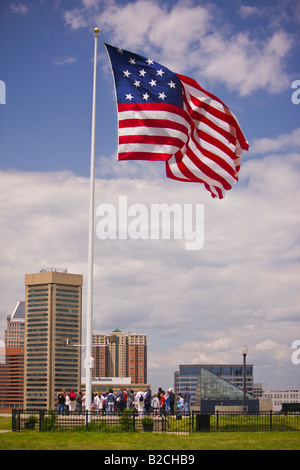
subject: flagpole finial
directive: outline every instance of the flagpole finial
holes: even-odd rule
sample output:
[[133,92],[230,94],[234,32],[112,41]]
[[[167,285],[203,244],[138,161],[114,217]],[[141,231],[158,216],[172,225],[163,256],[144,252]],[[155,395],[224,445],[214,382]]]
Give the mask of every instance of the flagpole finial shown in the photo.
[[99,28],[94,28],[94,32],[96,36],[99,32]]

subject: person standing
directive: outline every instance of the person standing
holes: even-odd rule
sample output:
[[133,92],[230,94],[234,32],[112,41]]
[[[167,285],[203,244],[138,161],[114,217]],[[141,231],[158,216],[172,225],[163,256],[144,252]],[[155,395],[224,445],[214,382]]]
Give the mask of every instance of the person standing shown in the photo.
[[127,395],[127,409],[133,409],[134,405],[134,394],[133,390],[128,390]]
[[123,412],[127,407],[128,393],[126,388],[124,388],[123,393]]
[[158,415],[159,414],[160,402],[158,397],[158,393],[156,393],[153,395],[152,406],[154,415]]
[[63,389],[60,393],[59,391],[57,398],[58,402],[57,413],[62,415],[64,411],[65,401],[65,392]]
[[146,413],[150,413],[151,404],[151,400],[152,396],[150,388],[147,388],[144,398],[144,402],[145,410]]
[[103,406],[103,402],[101,396],[101,392],[100,392],[95,396],[94,400],[96,413],[97,414],[101,412],[102,413]]
[[169,388],[169,389],[168,393],[169,391],[170,401],[170,412],[173,416],[174,412],[175,396],[175,395],[172,388]]
[[141,414],[143,413],[144,407],[144,397],[143,388],[140,388],[138,392],[136,393],[135,398],[135,402],[137,409],[138,413]]
[[64,404],[66,414],[67,416],[69,415],[70,405],[70,398],[68,394],[66,394],[65,397],[65,406]]
[[114,413],[116,400],[115,396],[113,392],[113,389],[109,389],[109,394],[108,392],[106,403],[107,415],[113,415]]
[[76,409],[79,414],[81,414],[82,410],[82,400],[83,396],[81,391],[80,391],[77,396],[76,401]]
[[117,410],[119,413],[123,411],[124,398],[123,397],[123,388],[120,388],[120,390],[117,394],[116,397],[116,404]]
[[102,415],[105,415],[106,413],[106,394],[104,391],[101,396],[102,404]]
[[169,392],[166,392],[165,395],[165,411],[168,416],[170,413],[170,397]]
[[191,394],[188,388],[189,387],[185,387],[185,390],[183,394],[184,404],[184,413],[185,415],[189,415],[190,414],[190,410]]
[[165,403],[165,391],[162,391],[160,394],[160,415],[162,416],[166,416]]
[[178,396],[177,401],[177,411],[180,413],[178,414],[183,414],[184,408],[184,400],[181,392]]
[[75,412],[76,408],[76,396],[74,391],[73,388],[70,392],[69,397],[70,402],[69,405],[69,409],[71,413]]

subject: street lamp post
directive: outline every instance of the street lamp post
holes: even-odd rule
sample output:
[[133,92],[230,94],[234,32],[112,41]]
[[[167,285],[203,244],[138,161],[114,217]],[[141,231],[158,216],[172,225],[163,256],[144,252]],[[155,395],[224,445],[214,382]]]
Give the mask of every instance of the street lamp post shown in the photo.
[[244,393],[243,400],[243,411],[246,412],[246,373],[246,357],[248,352],[248,348],[245,344],[242,349],[243,359],[243,389]]

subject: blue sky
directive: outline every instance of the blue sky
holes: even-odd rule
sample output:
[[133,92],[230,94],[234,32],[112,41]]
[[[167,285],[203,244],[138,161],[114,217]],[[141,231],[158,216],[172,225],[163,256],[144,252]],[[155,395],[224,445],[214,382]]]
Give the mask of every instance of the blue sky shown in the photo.
[[[205,58],[203,68],[201,47],[197,48],[194,67],[185,60],[189,47],[196,49],[197,37],[184,36],[184,44],[173,64],[171,58],[177,48],[174,40],[179,24],[170,25],[170,39],[165,43],[162,25],[154,35],[151,24],[145,24],[145,36],[141,36],[140,31],[127,31],[122,21],[118,32],[118,24],[113,24],[114,8],[125,18],[133,13],[126,10],[128,2],[103,2],[59,1],[12,2],[4,0],[1,4],[1,79],[6,83],[7,105],[1,112],[1,169],[14,168],[25,170],[54,171],[68,169],[78,175],[88,175],[90,134],[93,44],[93,27],[99,25],[103,41],[144,52],[150,51],[157,61],[166,57],[164,64],[173,66],[175,72],[189,74],[219,97],[237,114],[248,140],[267,136],[271,137],[287,133],[297,125],[298,106],[291,106],[291,82],[293,77],[297,80],[299,51],[298,47],[299,36],[297,32],[298,25],[294,12],[297,2],[282,2],[285,6],[283,12],[279,2],[251,2],[249,7],[238,1],[220,2],[192,2],[189,9],[187,1],[185,11],[200,7],[211,11],[206,34],[199,42],[200,47],[209,36],[213,56],[218,56],[215,50],[224,38],[234,53],[232,68],[224,73],[224,78],[217,79],[218,61],[209,60],[209,51],[205,51]],[[114,133],[110,131],[114,116],[114,107],[110,94],[112,83],[101,67],[107,66],[107,58],[101,41],[99,47],[98,97],[97,116],[97,145],[105,154],[114,150],[116,139]],[[166,20],[172,16],[178,2],[155,2],[157,15],[164,13]],[[266,61],[255,73],[266,74],[260,80],[251,75],[251,60],[255,62],[256,56],[258,61]],[[261,49],[274,40],[274,54]],[[151,2],[139,2],[141,14],[148,4],[151,12]],[[243,35],[240,48],[233,46],[239,35]],[[283,41],[286,53],[277,52]],[[187,28],[191,20],[188,16],[182,28]],[[78,15],[84,26],[78,27]],[[152,32],[154,37],[151,43],[148,38]],[[108,15],[110,24],[104,21]],[[138,25],[144,25],[141,17]],[[173,14],[175,22],[180,20]],[[216,33],[221,30],[219,39]],[[83,4],[92,4],[89,8]]]
[[[0,8],[0,79],[6,84],[6,104],[0,104],[1,243],[2,263],[1,285],[0,328],[5,329],[5,317],[24,295],[23,278],[25,272],[35,272],[46,266],[67,266],[70,272],[86,273],[87,247],[88,182],[90,159],[94,27],[100,27],[98,59],[96,153],[96,205],[103,202],[116,203],[119,195],[127,195],[131,202],[203,203],[205,207],[205,244],[202,250],[192,255],[172,241],[95,241],[95,279],[96,287],[94,325],[95,331],[134,330],[149,334],[149,380],[154,387],[172,385],[174,372],[180,363],[239,362],[242,345],[248,343],[249,361],[255,364],[255,378],[267,388],[299,388],[299,368],[291,363],[291,343],[299,337],[299,188],[300,106],[292,103],[292,81],[300,80],[299,41],[300,6],[298,0],[158,1],[45,0],[17,1],[2,0]],[[222,201],[213,201],[202,186],[166,181],[164,165],[159,163],[116,162],[117,126],[111,73],[102,41],[151,57],[175,72],[189,75],[227,104],[237,117],[251,147],[243,156],[239,182]],[[168,362],[166,374],[161,373]]]

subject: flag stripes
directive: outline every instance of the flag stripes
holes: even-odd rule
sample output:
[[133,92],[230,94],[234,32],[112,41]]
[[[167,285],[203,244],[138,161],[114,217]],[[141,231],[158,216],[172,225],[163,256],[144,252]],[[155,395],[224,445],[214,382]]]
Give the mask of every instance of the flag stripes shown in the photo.
[[186,110],[193,120],[192,131],[185,153],[179,152],[170,158],[166,163],[167,176],[173,179],[184,181],[204,183],[206,188],[210,191],[213,197],[224,198],[225,190],[229,190],[238,179],[242,149],[248,150],[248,144],[240,128],[237,120],[231,112],[218,98],[202,89],[193,79],[179,75],[184,91],[184,101]]
[[118,160],[126,159],[167,160],[185,145],[189,138],[190,126],[190,119],[184,110],[176,106],[163,103],[124,103],[118,105],[119,137]]

